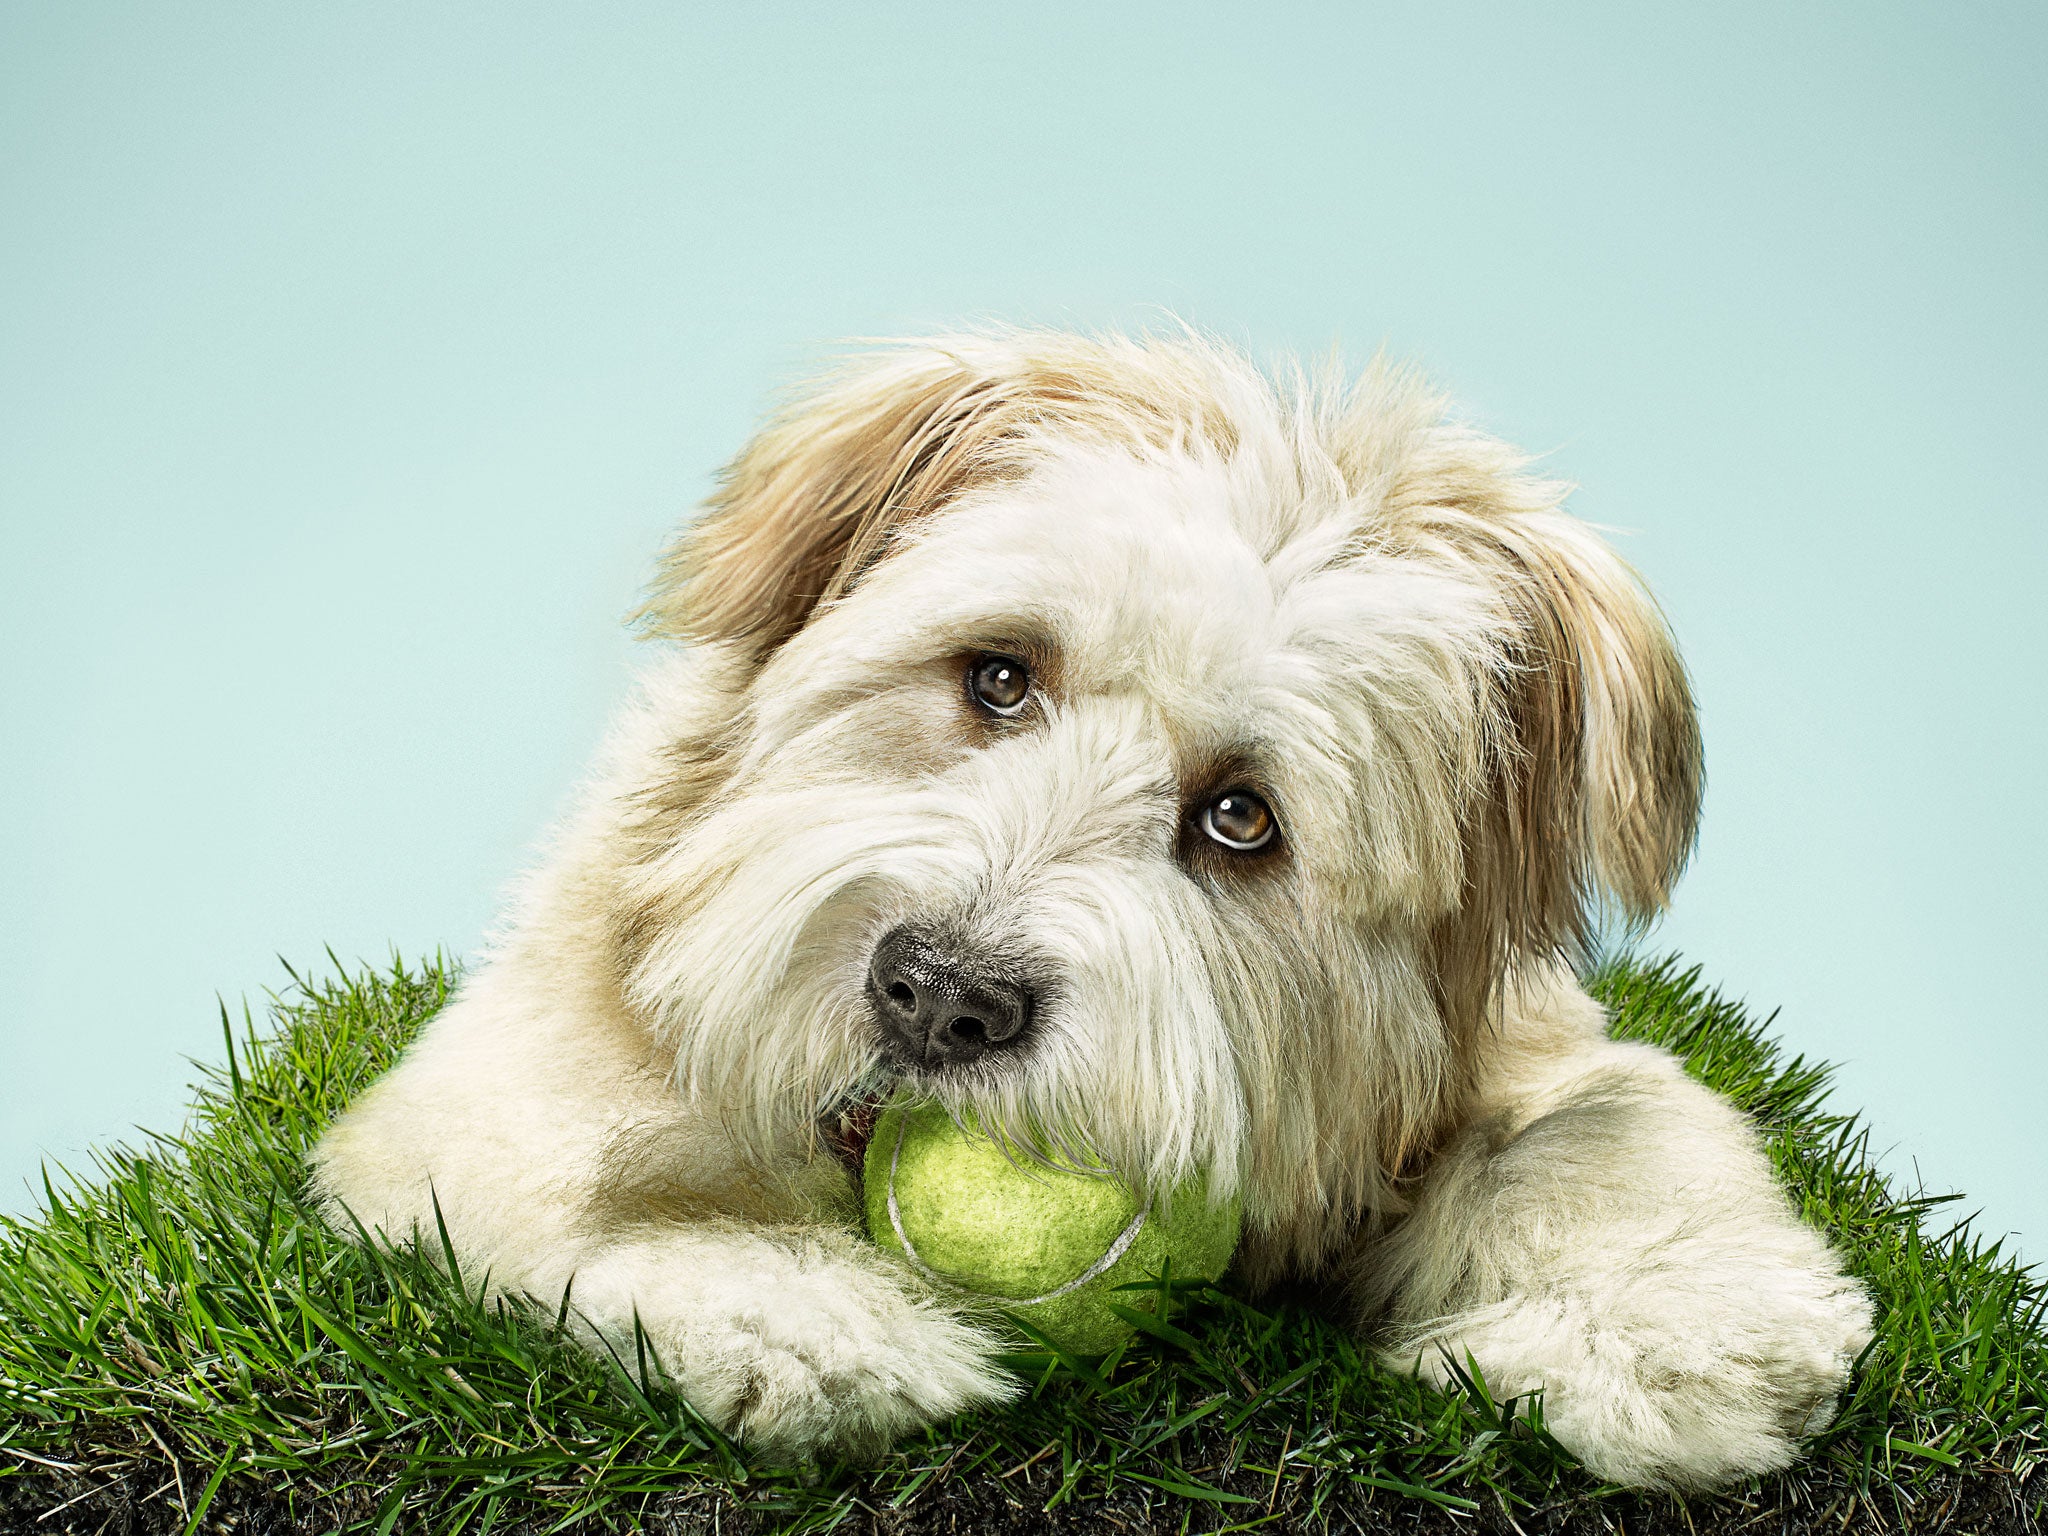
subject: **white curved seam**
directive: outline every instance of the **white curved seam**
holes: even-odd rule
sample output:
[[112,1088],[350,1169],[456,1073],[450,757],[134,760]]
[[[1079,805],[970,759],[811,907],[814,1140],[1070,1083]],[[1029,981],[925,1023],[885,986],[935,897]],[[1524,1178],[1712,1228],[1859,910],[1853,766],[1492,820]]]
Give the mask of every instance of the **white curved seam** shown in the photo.
[[[1136,1239],[1148,1218],[1150,1205],[1149,1199],[1135,1214],[1106,1251],[1082,1274],[1041,1295],[1024,1299],[996,1298],[1014,1306],[1033,1306],[1058,1298],[1100,1277],[1122,1257]],[[919,1257],[903,1223],[895,1186],[901,1151],[909,1122],[906,1115],[899,1120],[898,1133],[892,1148],[886,1192],[886,1204],[891,1226],[907,1259],[919,1273],[934,1281],[958,1284],[949,1278],[933,1270]]]

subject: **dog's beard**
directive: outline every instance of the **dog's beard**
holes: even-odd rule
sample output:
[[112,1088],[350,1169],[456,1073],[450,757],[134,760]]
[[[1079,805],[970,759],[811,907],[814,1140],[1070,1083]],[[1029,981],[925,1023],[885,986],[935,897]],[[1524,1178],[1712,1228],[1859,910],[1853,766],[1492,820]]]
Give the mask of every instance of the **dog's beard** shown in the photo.
[[[851,820],[842,813],[861,791],[844,783],[732,798],[714,810],[661,863],[690,875],[665,895],[663,926],[632,974],[632,999],[659,1021],[678,1057],[680,1090],[718,1119],[733,1143],[766,1167],[785,1161],[796,1147],[852,1155],[869,1105],[895,1094],[934,1101],[1033,1157],[1068,1166],[1106,1166],[1134,1184],[1162,1194],[1202,1174],[1225,1196],[1240,1182],[1245,1111],[1235,1052],[1207,981],[1208,916],[1185,882],[1165,861],[1121,854],[1037,864],[1011,848],[994,858],[971,807],[937,788],[903,797],[903,810]],[[1026,1039],[1000,1056],[933,1073],[901,1067],[887,1054],[866,994],[867,964],[879,938],[899,923],[920,920],[996,933],[1010,953],[1025,953],[1044,986]]]
[[1054,976],[1042,1026],[1011,1071],[936,1082],[933,1095],[956,1117],[971,1114],[990,1132],[1035,1156],[1069,1166],[1107,1166],[1129,1182],[1161,1195],[1201,1173],[1229,1194],[1241,1175],[1244,1107],[1235,1051],[1211,991],[1207,958],[1214,935],[1183,880],[1162,863],[1113,857],[1048,871],[1009,907],[1010,920],[1032,935]]

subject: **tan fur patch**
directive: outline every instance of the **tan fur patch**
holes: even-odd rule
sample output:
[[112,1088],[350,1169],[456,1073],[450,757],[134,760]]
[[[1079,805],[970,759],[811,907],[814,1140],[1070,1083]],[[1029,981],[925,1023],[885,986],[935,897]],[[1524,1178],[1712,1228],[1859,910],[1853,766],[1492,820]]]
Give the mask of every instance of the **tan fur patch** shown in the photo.
[[763,656],[796,633],[816,606],[842,596],[882,552],[893,531],[934,511],[965,489],[1024,469],[1020,446],[1031,434],[1053,431],[1162,448],[1194,434],[1226,452],[1234,440],[1227,419],[1215,410],[1197,351],[1184,356],[1150,351],[1131,343],[1019,333],[970,339],[949,347],[921,345],[855,360],[840,375],[806,392],[758,435],[725,471],[706,508],[664,555],[658,580],[637,618],[652,632],[682,638],[737,641]]

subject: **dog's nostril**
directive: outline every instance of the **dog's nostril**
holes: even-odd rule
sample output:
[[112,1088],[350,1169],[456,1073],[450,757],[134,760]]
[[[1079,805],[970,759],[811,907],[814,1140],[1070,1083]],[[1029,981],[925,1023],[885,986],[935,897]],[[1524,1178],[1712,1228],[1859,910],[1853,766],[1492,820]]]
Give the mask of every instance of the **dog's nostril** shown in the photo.
[[871,956],[867,989],[871,1007],[890,1050],[900,1058],[928,1071],[969,1062],[1011,1045],[1025,1031],[1033,1000],[1028,987],[1006,975],[985,956],[969,953],[965,958],[906,926],[884,936]]

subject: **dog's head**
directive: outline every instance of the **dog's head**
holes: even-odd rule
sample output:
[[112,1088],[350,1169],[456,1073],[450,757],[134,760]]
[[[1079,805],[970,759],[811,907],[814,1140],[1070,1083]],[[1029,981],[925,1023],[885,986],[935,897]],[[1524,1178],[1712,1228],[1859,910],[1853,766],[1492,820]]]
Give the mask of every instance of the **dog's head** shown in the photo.
[[1659,907],[1690,849],[1700,791],[1698,738],[1687,681],[1661,619],[1626,568],[1506,446],[1446,420],[1440,402],[1400,371],[1277,386],[1236,355],[1193,339],[1125,341],[1026,332],[920,344],[870,359],[798,403],[750,444],[669,556],[646,615],[657,632],[693,641],[722,704],[676,728],[669,778],[643,796],[620,930],[632,997],[677,1037],[688,1085],[770,1140],[890,1066],[1025,1143],[1099,1156],[1139,1183],[1167,1188],[1199,1170],[1244,1192],[1249,1219],[1311,1247],[1334,1224],[1395,1203],[1392,1182],[1428,1143],[1514,969],[1581,954],[1602,904],[1637,918]]

